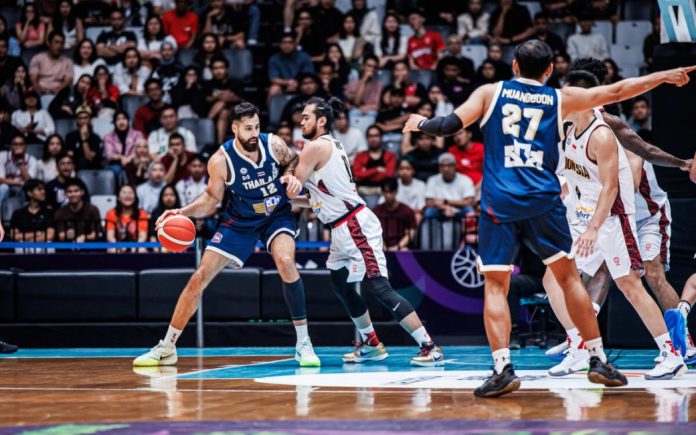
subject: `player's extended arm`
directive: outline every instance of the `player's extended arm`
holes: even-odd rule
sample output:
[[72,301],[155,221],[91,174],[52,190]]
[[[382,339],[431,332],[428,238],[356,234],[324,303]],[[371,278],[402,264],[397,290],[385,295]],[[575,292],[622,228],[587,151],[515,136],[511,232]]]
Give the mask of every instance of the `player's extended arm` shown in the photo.
[[158,228],[161,222],[169,216],[176,214],[182,214],[188,217],[206,217],[212,214],[215,210],[217,206],[223,199],[226,186],[226,181],[228,177],[228,170],[227,165],[223,151],[219,150],[209,158],[208,168],[209,179],[206,191],[190,204],[180,209],[174,209],[165,211],[156,222],[155,228]]
[[294,206],[302,208],[311,208],[311,205],[309,200],[306,195],[300,195],[290,200],[291,204]]
[[421,131],[428,134],[436,136],[450,136],[455,134],[464,128],[472,124],[483,116],[492,98],[496,88],[496,84],[487,84],[476,89],[468,99],[451,114],[445,117],[439,116],[429,119],[417,114],[411,114],[404,127],[402,132],[413,131]]
[[696,66],[680,68],[657,72],[640,77],[625,79],[610,85],[600,86],[588,89],[570,86],[563,87],[560,91],[562,95],[562,113],[566,114],[590,110],[596,107],[626,100],[651,90],[664,83],[669,83],[681,87],[689,82],[688,72],[696,70]]
[[614,137],[609,129],[598,128],[592,134],[588,146],[590,147],[589,154],[593,156],[598,165],[600,181],[602,185],[602,189],[600,192],[594,214],[590,223],[591,228],[598,230],[609,215],[611,208],[615,201],[619,191],[619,181],[618,150],[615,144]]
[[691,161],[684,160],[662,150],[658,147],[646,142],[621,118],[611,114],[603,113],[603,117],[605,121],[613,131],[617,138],[624,148],[636,154],[651,163],[656,165],[668,167],[677,167],[687,172],[691,166]]

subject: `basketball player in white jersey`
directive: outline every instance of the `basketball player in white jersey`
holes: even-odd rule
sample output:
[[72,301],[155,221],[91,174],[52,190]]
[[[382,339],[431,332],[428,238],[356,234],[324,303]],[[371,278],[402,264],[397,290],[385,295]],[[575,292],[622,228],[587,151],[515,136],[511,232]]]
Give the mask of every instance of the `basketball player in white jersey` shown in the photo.
[[[361,335],[361,341],[353,352],[343,355],[343,361],[349,363],[384,360],[389,354],[376,335],[366,306],[354,286],[360,281],[362,292],[369,291],[388,309],[399,323],[415,340],[420,347],[420,353],[410,361],[414,366],[444,366],[444,355],[441,349],[434,344],[414,309],[409,302],[393,290],[388,280],[388,272],[383,248],[382,229],[379,221],[358,194],[353,179],[348,158],[343,145],[329,134],[333,120],[338,116],[343,116],[343,106],[340,100],[333,98],[328,101],[314,96],[308,101],[303,111],[301,124],[303,137],[309,141],[302,151],[295,175],[304,185],[307,192],[306,197],[298,197],[294,204],[309,206],[323,223],[331,228],[331,246],[327,266],[331,271],[333,289],[353,320]],[[289,191],[288,196],[292,198],[294,192]]]
[[[645,374],[646,379],[669,379],[683,375],[687,369],[679,352],[675,350],[658,306],[648,294],[639,278],[642,265],[636,234],[634,180],[626,154],[599,111],[595,109],[570,115],[567,119],[573,123],[566,135],[563,148],[565,165],[563,174],[568,184],[569,195],[574,195],[570,203],[574,205],[570,226],[577,255],[576,262],[579,270],[592,277],[605,261],[610,275],[635,309],[655,340],[662,356],[656,367]],[[565,359],[558,365],[548,371],[552,376],[561,376],[589,368],[589,354],[581,342],[577,348],[571,348]],[[584,71],[575,71],[568,75],[568,86],[590,88],[599,85],[596,76]],[[552,273],[545,278],[553,280]]]
[[[638,241],[647,283],[665,314],[665,320],[676,348],[682,352],[688,364],[691,358],[696,359],[696,349],[686,327],[685,317],[690,306],[688,302],[680,302],[678,294],[666,279],[665,272],[669,264],[669,239],[671,235],[671,217],[667,195],[657,183],[652,164],[667,167],[674,167],[688,172],[694,163],[692,159],[684,160],[676,157],[645,141],[618,116],[602,111],[602,118],[613,131],[626,152],[632,169],[636,192],[636,220]],[[578,333],[567,313],[560,292],[550,288],[549,297],[556,314],[568,332],[569,340],[549,349],[546,354],[553,357],[567,352],[572,337],[578,341]],[[598,313],[606,298],[611,278],[607,268],[604,264],[587,283],[587,289],[592,299],[595,310]],[[586,71],[592,73],[601,83],[608,72],[603,61],[591,58],[580,58],[573,63],[570,71]],[[688,291],[684,291],[682,299],[688,299]]]

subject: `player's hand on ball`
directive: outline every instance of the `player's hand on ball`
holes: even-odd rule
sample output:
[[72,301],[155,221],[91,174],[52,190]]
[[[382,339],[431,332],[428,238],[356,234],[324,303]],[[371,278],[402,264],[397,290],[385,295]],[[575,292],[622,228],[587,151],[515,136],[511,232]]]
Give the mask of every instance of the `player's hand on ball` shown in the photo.
[[411,131],[415,132],[419,131],[418,124],[423,120],[427,120],[424,116],[417,114],[411,114],[408,119],[402,131],[404,133]]
[[592,228],[588,228],[576,241],[574,244],[576,249],[576,253],[581,257],[587,257],[593,253],[597,238],[598,234],[596,230]]
[[286,185],[286,193],[288,198],[292,199],[297,197],[302,189],[302,183],[293,175],[285,175],[280,178],[281,183]]
[[181,214],[182,214],[182,210],[180,209],[173,209],[169,210],[166,210],[157,220],[155,225],[155,229],[158,230],[162,222],[163,221],[167,218],[174,215]]

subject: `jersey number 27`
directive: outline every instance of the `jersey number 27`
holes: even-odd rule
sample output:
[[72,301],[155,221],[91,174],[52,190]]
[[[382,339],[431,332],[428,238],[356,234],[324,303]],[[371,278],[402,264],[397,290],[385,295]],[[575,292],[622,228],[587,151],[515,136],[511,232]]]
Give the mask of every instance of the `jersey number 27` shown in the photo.
[[520,136],[521,128],[518,124],[522,119],[523,116],[529,120],[527,129],[522,139],[527,142],[532,142],[535,137],[544,113],[542,109],[527,107],[523,109],[517,104],[508,103],[502,106],[502,112],[505,117],[502,120],[502,130],[505,135],[510,135],[514,137],[513,145],[507,145],[504,147],[505,153],[505,167],[513,168],[516,167],[530,167],[542,170],[543,151],[532,151],[530,143],[521,143],[517,140]]

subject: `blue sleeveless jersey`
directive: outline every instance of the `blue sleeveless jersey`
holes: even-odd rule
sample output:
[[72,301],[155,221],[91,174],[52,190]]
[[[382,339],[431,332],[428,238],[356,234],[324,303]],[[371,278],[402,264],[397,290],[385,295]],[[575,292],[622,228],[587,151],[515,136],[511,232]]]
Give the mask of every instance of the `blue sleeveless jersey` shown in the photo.
[[518,79],[499,82],[490,107],[481,122],[483,130],[485,147],[481,196],[481,209],[497,222],[512,222],[526,219],[546,213],[559,201],[560,185],[555,173],[559,157],[558,143],[562,136],[562,122],[560,110],[560,91],[527,79]]
[[291,213],[291,207],[286,195],[285,187],[280,181],[280,165],[273,153],[270,146],[270,133],[261,133],[258,138],[259,154],[259,162],[253,162],[235,149],[234,139],[226,141],[221,147],[224,152],[231,171],[231,179],[228,183],[226,193],[227,201],[225,205],[223,226],[236,229],[252,231],[258,230],[276,216]]

